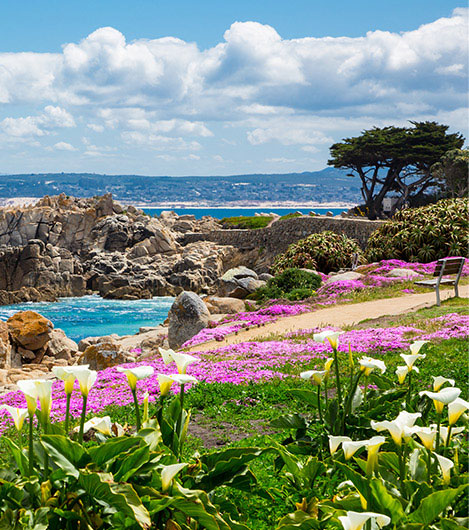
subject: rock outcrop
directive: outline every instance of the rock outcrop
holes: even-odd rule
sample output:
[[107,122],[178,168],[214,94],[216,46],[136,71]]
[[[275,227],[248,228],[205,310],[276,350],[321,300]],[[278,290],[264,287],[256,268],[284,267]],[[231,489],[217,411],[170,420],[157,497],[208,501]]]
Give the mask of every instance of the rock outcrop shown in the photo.
[[62,194],[56,197],[45,197],[32,206],[0,209],[0,304],[9,304],[27,301],[52,301],[61,296],[81,296],[92,291],[108,298],[132,299],[166,295],[174,296],[185,290],[214,294],[216,283],[225,270],[239,261],[240,252],[233,247],[205,241],[182,246],[179,242],[183,233],[208,231],[220,227],[213,218],[207,217],[197,220],[191,215],[178,216],[173,212],[165,212],[158,218],[153,218],[131,206],[126,209],[112,199],[111,195],[88,199],[71,198]]
[[169,322],[168,333],[168,339],[170,348],[175,349],[180,348],[182,344],[191,338],[204,328],[208,327],[210,318],[210,314],[202,299],[194,292],[183,291],[175,300],[170,310],[168,318]]

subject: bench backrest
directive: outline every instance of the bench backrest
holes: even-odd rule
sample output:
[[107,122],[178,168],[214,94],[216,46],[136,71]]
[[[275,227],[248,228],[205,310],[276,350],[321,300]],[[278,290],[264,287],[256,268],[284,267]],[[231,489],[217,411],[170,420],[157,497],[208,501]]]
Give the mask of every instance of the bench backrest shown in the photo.
[[457,257],[455,258],[446,258],[438,260],[433,276],[437,277],[442,276],[454,274],[460,274],[464,265],[465,259],[462,257]]

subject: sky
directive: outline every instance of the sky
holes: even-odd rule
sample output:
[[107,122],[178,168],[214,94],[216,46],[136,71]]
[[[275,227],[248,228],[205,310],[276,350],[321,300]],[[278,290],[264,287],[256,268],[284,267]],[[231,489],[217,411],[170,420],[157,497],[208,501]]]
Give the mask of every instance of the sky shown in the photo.
[[213,175],[314,171],[326,167],[330,144],[374,126],[407,125],[409,120],[433,120],[449,125],[451,130],[468,134],[468,9],[448,0],[396,0],[385,2],[363,0],[217,1],[101,0],[41,0],[5,0],[0,3],[0,173],[79,172],[160,175]]

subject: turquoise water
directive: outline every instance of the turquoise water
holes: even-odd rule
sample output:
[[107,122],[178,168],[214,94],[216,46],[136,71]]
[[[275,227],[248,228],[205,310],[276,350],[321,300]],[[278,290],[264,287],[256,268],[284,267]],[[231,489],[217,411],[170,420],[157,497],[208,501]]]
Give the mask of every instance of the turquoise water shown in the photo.
[[193,215],[198,219],[204,216],[208,215],[218,219],[226,217],[241,216],[252,216],[258,213],[268,213],[272,212],[280,215],[284,215],[298,211],[304,214],[308,214],[311,210],[319,214],[324,214],[330,210],[334,215],[338,215],[348,209],[344,208],[296,208],[279,208],[259,207],[257,208],[141,208],[144,212],[152,216],[159,215],[162,211],[166,211],[170,210],[175,212],[179,215],[189,214]]
[[164,321],[173,302],[174,298],[170,297],[157,297],[152,299],[131,301],[123,300],[108,300],[95,295],[80,297],[63,298],[56,302],[45,302],[17,304],[8,306],[0,306],[0,319],[5,320],[18,311],[33,310],[51,320],[55,327],[63,329],[68,337],[77,341],[89,336],[100,336],[115,333],[119,335],[135,334],[142,326],[156,326]]

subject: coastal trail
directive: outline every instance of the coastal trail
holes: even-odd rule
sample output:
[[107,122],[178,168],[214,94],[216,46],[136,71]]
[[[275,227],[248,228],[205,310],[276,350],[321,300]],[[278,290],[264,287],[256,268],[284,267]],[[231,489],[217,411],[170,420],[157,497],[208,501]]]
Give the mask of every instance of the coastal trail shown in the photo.
[[[328,326],[340,327],[355,325],[364,320],[388,316],[394,316],[403,314],[427,307],[431,307],[436,304],[435,293],[432,291],[427,293],[406,295],[394,298],[388,298],[358,303],[344,304],[297,315],[285,317],[260,327],[244,329],[235,334],[225,336],[223,340],[212,340],[190,347],[185,351],[194,352],[211,350],[238,343],[253,341],[266,336],[286,333],[303,329],[318,328]],[[451,298],[454,294],[454,289],[440,289],[441,300]],[[469,298],[469,285],[459,285],[460,297]]]

